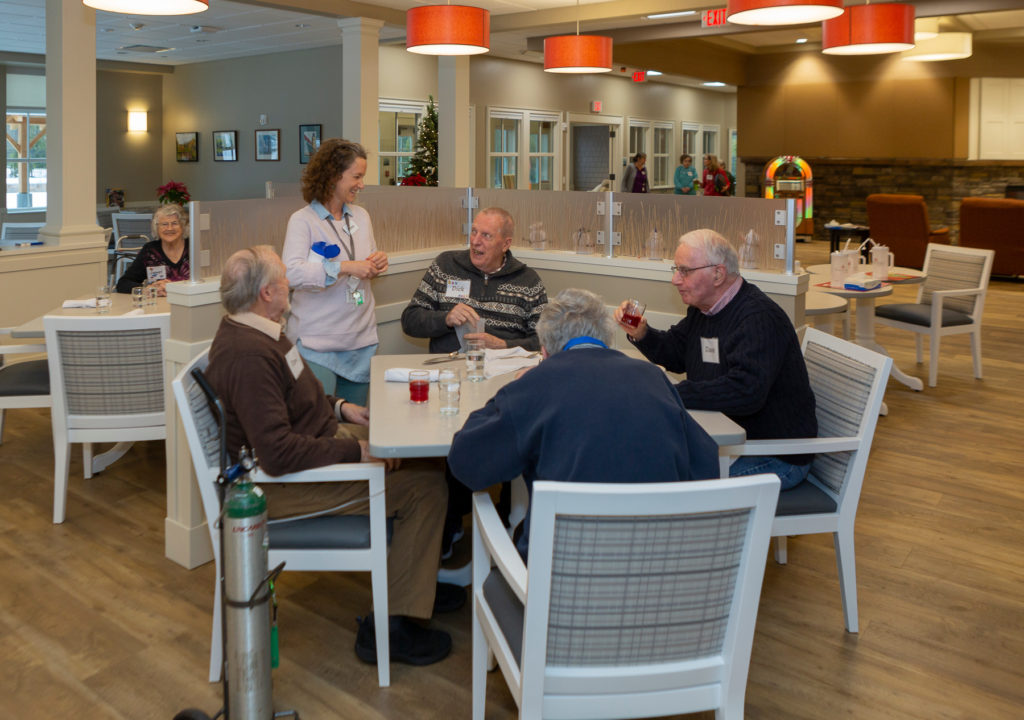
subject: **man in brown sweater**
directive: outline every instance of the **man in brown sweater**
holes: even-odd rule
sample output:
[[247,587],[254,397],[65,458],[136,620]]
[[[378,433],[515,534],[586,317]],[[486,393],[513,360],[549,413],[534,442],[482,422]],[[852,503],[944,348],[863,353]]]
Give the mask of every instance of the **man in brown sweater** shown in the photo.
[[[270,246],[259,246],[234,253],[226,262],[221,280],[221,299],[227,314],[222,320],[210,349],[207,377],[226,409],[228,451],[234,455],[242,444],[254,449],[263,470],[271,476],[337,463],[371,461],[367,440],[368,409],[324,394],[323,388],[281,329],[282,319],[289,307],[289,288],[284,264]],[[456,609],[465,598],[461,588],[436,585],[447,493],[441,464],[426,460],[410,461],[401,469],[390,459],[386,484],[386,508],[394,523],[388,562],[390,652],[393,659],[419,666],[439,661],[450,652],[451,638],[446,632],[425,627],[411,618],[430,619],[432,612]],[[353,483],[263,483],[270,518],[331,510],[361,497],[362,503],[346,506],[341,512],[366,512],[365,488]],[[372,616],[360,621],[355,653],[366,662],[377,661]]]

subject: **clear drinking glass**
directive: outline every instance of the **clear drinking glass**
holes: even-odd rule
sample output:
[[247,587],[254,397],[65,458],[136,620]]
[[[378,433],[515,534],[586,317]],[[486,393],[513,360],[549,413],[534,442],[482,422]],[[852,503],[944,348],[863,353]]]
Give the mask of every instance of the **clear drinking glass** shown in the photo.
[[485,378],[485,342],[481,339],[467,340],[466,365],[467,363],[467,379],[472,382],[482,382]]
[[144,288],[141,286],[132,287],[132,305],[133,309],[142,309],[144,305]]
[[111,302],[109,285],[102,285],[97,287],[96,294],[96,310],[97,314],[106,314],[110,312]]
[[420,371],[418,370],[409,372],[409,380],[410,402],[416,404],[420,404],[428,402],[429,396],[429,383],[430,373],[427,371]]
[[460,394],[461,380],[459,371],[451,369],[440,370],[438,379],[439,387],[439,409],[442,414],[450,415],[459,413],[460,401]]

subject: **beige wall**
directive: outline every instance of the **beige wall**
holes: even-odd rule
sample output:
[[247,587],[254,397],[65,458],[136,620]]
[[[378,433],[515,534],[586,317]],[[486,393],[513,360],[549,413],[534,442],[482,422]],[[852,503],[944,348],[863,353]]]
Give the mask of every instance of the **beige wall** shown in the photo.
[[[97,204],[103,204],[107,187],[125,189],[127,202],[156,201],[157,187],[172,178],[164,178],[161,157],[161,143],[163,119],[162,75],[131,72],[120,72],[99,70],[97,76]],[[144,133],[127,133],[127,110],[148,110],[148,131]]]

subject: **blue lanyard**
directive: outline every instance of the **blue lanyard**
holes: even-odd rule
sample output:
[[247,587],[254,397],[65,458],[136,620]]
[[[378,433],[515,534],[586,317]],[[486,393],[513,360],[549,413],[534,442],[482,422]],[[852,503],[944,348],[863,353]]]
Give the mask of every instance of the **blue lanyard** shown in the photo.
[[603,342],[596,338],[589,336],[580,336],[570,340],[563,346],[562,351],[565,351],[581,345],[592,345],[607,349],[608,346]]

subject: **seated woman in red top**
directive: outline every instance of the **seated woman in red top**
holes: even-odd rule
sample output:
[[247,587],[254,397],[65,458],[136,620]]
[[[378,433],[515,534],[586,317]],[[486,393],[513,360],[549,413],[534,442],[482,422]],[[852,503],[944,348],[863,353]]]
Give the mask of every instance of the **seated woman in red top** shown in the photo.
[[155,287],[159,296],[166,296],[166,283],[190,279],[190,267],[188,249],[185,240],[188,234],[188,221],[187,214],[181,206],[176,204],[162,205],[152,216],[152,233],[159,239],[148,242],[140,249],[133,262],[117,282],[116,288],[118,293],[130,293],[134,287],[148,283]]

